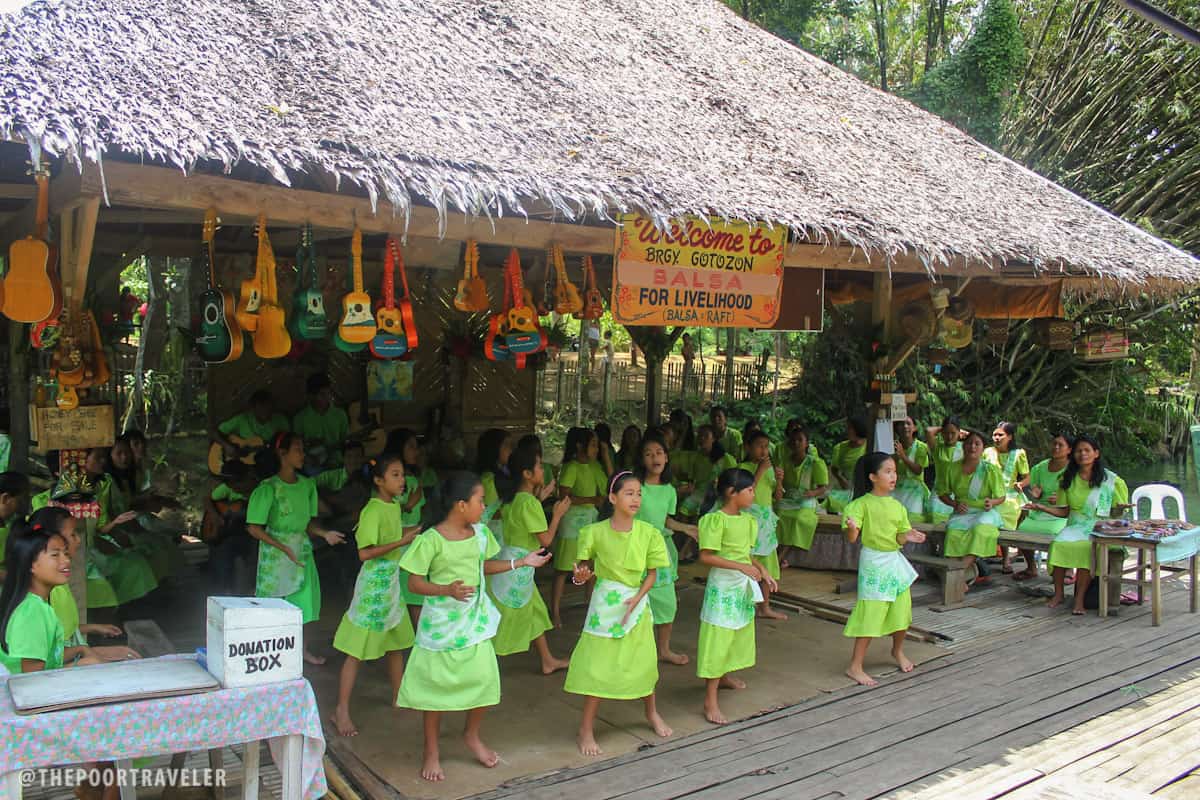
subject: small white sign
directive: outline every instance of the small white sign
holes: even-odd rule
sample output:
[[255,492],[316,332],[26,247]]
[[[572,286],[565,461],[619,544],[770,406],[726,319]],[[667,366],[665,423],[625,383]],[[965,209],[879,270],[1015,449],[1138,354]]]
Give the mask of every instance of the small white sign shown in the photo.
[[895,393],[890,395],[890,418],[892,422],[904,420],[908,415],[905,394]]
[[207,658],[209,671],[226,689],[299,679],[302,675],[302,616],[299,608],[279,598],[210,597],[208,601],[207,626]]

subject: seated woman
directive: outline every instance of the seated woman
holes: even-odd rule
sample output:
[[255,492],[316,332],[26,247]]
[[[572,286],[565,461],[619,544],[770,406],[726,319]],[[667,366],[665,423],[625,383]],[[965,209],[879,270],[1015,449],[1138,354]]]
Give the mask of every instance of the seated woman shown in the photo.
[[786,450],[780,455],[784,458],[778,467],[783,470],[783,497],[774,505],[779,516],[778,531],[779,544],[783,550],[780,561],[781,568],[789,566],[791,551],[797,549],[806,551],[811,549],[818,521],[819,500],[828,488],[828,470],[824,461],[819,458],[810,446],[806,429],[801,425],[792,425],[790,431]]
[[[1025,450],[1017,446],[1016,439],[1017,426],[1013,423],[1003,421],[998,423],[992,434],[993,445],[984,450],[984,459],[998,467],[1001,471],[1006,491],[1005,501],[998,509],[1002,519],[1002,529],[1015,530],[1019,522],[1022,507],[1025,502],[1024,490],[1029,484],[1029,463]],[[1012,572],[1008,548],[1002,548],[1003,561],[1002,571],[1007,574]],[[1033,559],[1033,553],[1022,551],[1028,565]]]
[[1053,504],[1039,502],[1028,504],[1027,509],[1066,519],[1066,525],[1056,535],[1050,547],[1048,565],[1053,571],[1055,592],[1048,605],[1055,609],[1063,604],[1066,572],[1071,569],[1076,569],[1073,615],[1084,615],[1084,597],[1091,579],[1092,567],[1092,548],[1090,537],[1097,520],[1108,516],[1119,507],[1128,504],[1129,492],[1124,481],[1105,467],[1099,443],[1089,435],[1080,435],[1075,441],[1070,460],[1062,474],[1056,499]]
[[131,540],[133,549],[144,556],[151,565],[156,581],[160,582],[182,570],[184,563],[182,554],[177,545],[178,534],[172,532],[172,527],[155,515],[174,502],[140,490],[131,446],[128,439],[119,437],[107,453],[106,466],[103,472],[93,474],[89,466],[89,474],[96,483],[98,502],[106,506],[110,515],[119,515],[128,510],[135,513],[135,519],[123,528]]
[[[926,428],[926,442],[935,471],[935,487],[945,480],[945,476],[963,457],[962,440],[967,433],[956,416],[951,415],[945,418],[940,426]],[[931,497],[930,502],[929,518],[931,522],[939,523],[947,521],[953,512],[952,508],[943,503],[935,492]]]
[[892,496],[905,507],[910,523],[927,521],[931,492],[925,482],[925,470],[930,464],[930,456],[928,446],[923,442],[915,438],[916,423],[909,417],[894,423],[895,443],[894,461],[896,465],[897,483]]
[[[985,445],[982,434],[972,430],[963,442],[963,459],[944,473],[936,489],[941,501],[952,508],[953,512],[947,524],[944,554],[948,557],[963,557],[968,569],[978,558],[995,556],[1001,518],[996,508],[1004,502],[1005,494],[1002,476],[999,469],[981,458]],[[983,576],[977,578],[977,583],[986,583],[989,579]]]
[[[1051,457],[1040,461],[1031,468],[1028,492],[1034,503],[1025,505],[1026,510],[1040,502],[1051,506],[1055,505],[1062,476],[1069,462],[1074,443],[1073,439],[1069,434],[1059,433],[1052,438]],[[1066,519],[1038,510],[1028,510],[1016,529],[1020,532],[1056,535],[1068,524]],[[1026,570],[1013,575],[1014,580],[1027,580],[1037,576],[1038,571],[1033,551],[1021,551],[1026,561]]]
[[846,431],[846,439],[835,445],[829,462],[832,489],[827,493],[826,504],[830,513],[840,513],[853,497],[853,478],[857,461],[865,455],[870,434],[868,422],[864,417],[852,417],[847,420]]

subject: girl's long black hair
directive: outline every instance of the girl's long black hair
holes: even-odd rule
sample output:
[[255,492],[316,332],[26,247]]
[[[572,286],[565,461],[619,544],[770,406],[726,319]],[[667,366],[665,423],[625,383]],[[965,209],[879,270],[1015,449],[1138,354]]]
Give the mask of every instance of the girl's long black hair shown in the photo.
[[27,519],[15,519],[10,527],[5,558],[6,576],[0,595],[0,649],[8,650],[7,634],[10,618],[29,592],[32,582],[32,566],[40,555],[47,550],[54,537],[63,538],[60,532],[62,522],[69,514],[62,514],[66,510],[55,507],[48,507],[39,510]]
[[1075,448],[1081,443],[1088,443],[1097,453],[1097,457],[1094,463],[1089,485],[1094,489],[1103,485],[1106,468],[1102,455],[1102,451],[1098,442],[1095,438],[1087,434],[1079,434],[1071,444],[1071,455],[1063,472],[1060,485],[1064,489],[1069,489],[1078,473],[1080,468],[1075,459]]
[[853,497],[856,499],[871,492],[872,486],[869,476],[878,472],[886,461],[893,460],[893,455],[880,451],[876,451],[865,455],[856,463],[854,475]]
[[502,484],[497,481],[497,491],[504,503],[511,503],[519,491],[524,478],[524,472],[534,470],[541,455],[540,443],[523,440],[511,453],[508,464],[508,479]]
[[443,507],[441,516],[443,520],[458,501],[469,501],[476,488],[482,485],[479,477],[470,471],[458,471],[452,473],[441,483],[440,492]]
[[698,427],[696,431],[698,440],[701,433],[707,430],[712,435],[713,441],[713,447],[707,455],[711,463],[715,463],[721,460],[726,454],[722,443],[716,436],[714,427],[710,424],[705,424]]
[[679,433],[678,449],[690,451],[695,449],[696,434],[692,417],[684,409],[678,408],[670,411],[669,421],[676,426]]
[[592,439],[596,434],[593,430],[583,427],[572,427],[568,432],[564,447],[564,462],[578,461]]
[[702,505],[702,513],[707,513],[717,509],[725,503],[729,495],[737,493],[755,485],[755,476],[747,470],[735,467],[722,471],[718,477],[714,488],[710,488]]
[[[132,456],[132,447],[126,437],[122,436],[117,438],[116,442],[109,450],[107,461],[106,471],[127,499],[132,499],[137,492],[137,465]],[[130,466],[124,470],[116,467],[111,451],[120,445],[130,448]]]
[[[385,451],[398,454],[402,457],[407,444],[411,440],[415,439],[419,441],[417,434],[413,430],[406,428],[399,428],[390,432],[387,438],[385,447]],[[406,473],[419,477],[420,473],[418,465],[405,462]]]
[[674,480],[670,460],[670,450],[661,435],[647,435],[642,439],[637,452],[637,458],[632,470],[639,481],[645,482],[646,472],[644,461],[644,450],[647,445],[653,443],[659,444],[663,449],[667,457],[667,462],[660,477],[662,484],[667,485],[672,485]]
[[500,464],[500,453],[504,442],[511,436],[506,430],[498,428],[492,428],[483,432],[478,439],[476,462],[476,472],[481,475],[486,472],[492,472],[498,476],[502,472],[507,470],[507,464]]
[[1013,450],[1017,448],[1017,439],[1016,435],[1017,431],[1017,427],[1015,423],[1004,421],[1000,421],[996,426],[996,428],[1001,429],[1010,437],[1009,446],[1010,450]]
[[865,439],[869,440],[871,432],[867,418],[861,415],[856,415],[848,418],[847,421],[848,426],[859,436]]

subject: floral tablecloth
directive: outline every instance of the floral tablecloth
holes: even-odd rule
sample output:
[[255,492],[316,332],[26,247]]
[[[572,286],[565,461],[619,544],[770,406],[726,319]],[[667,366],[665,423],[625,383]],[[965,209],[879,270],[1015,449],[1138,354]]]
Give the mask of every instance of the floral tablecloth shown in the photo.
[[[20,716],[15,714],[6,676],[0,678],[0,775],[16,770],[212,749],[267,739],[277,765],[281,757],[282,736],[302,734],[301,780],[305,800],[315,800],[327,793],[323,761],[325,745],[317,703],[310,684],[304,679],[245,688]],[[0,781],[0,800],[18,800],[5,796],[5,786]]]

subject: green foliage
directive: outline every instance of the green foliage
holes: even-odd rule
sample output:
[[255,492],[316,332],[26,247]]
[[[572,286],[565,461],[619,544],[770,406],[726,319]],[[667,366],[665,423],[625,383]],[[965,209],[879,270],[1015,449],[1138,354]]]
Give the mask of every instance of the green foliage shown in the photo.
[[1004,110],[1024,68],[1025,52],[1023,37],[1015,10],[1010,0],[988,0],[975,31],[960,50],[928,73],[911,98],[919,105],[949,121],[980,141],[993,146],[998,144]]

